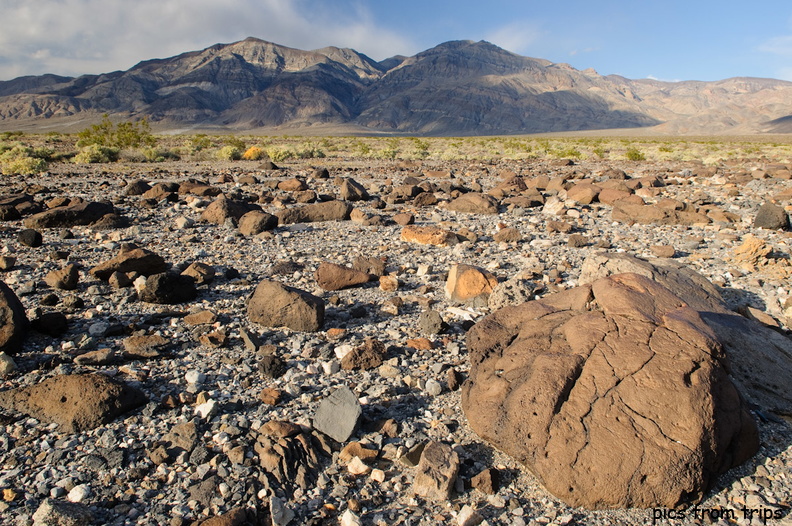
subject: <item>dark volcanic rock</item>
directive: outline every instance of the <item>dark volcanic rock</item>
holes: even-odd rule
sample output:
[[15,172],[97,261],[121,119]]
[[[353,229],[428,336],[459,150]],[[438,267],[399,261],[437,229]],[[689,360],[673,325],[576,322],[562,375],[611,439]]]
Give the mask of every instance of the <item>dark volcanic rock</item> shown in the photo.
[[756,228],[760,228],[778,230],[787,229],[789,226],[789,217],[786,211],[783,207],[770,203],[765,203],[760,207],[754,220],[753,226]]
[[240,218],[238,227],[240,232],[244,235],[255,235],[268,230],[272,230],[277,227],[278,223],[277,217],[262,211],[251,211],[246,213]]
[[58,207],[35,214],[25,219],[22,223],[28,228],[38,229],[45,228],[66,228],[81,225],[89,225],[99,220],[104,216],[115,212],[113,205],[106,202],[84,202],[73,205]]
[[239,221],[239,219],[247,213],[253,210],[260,210],[260,206],[244,202],[228,199],[225,195],[221,195],[207,207],[201,215],[201,220],[219,225],[223,225],[227,219],[231,218],[235,221]]
[[43,242],[43,238],[41,233],[31,228],[27,228],[20,231],[17,236],[17,240],[22,244],[34,248],[42,246]]
[[166,272],[152,275],[147,278],[144,286],[139,293],[140,299],[145,302],[160,304],[174,304],[183,303],[191,301],[197,297],[197,290],[195,286],[195,281],[192,277],[173,273]]
[[549,491],[571,505],[593,508],[622,507],[673,507],[700,500],[718,475],[749,458],[758,448],[758,432],[746,406],[726,372],[724,351],[697,312],[663,286],[638,274],[619,274],[518,306],[501,309],[476,324],[467,334],[472,370],[462,390],[462,406],[475,432],[528,466]]
[[21,348],[22,342],[27,331],[28,321],[24,307],[16,295],[4,282],[0,281],[0,351],[10,355],[16,354]]
[[103,374],[79,374],[55,376],[35,385],[0,392],[0,407],[9,410],[14,410],[31,416],[46,423],[57,423],[64,432],[71,433],[89,430],[104,424],[129,411],[146,403],[146,396],[137,389],[114,380]]

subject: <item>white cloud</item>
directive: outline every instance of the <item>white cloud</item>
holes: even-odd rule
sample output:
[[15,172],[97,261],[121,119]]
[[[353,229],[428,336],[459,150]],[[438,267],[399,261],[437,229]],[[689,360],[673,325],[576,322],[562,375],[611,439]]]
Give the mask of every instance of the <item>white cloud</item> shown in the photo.
[[792,56],[792,35],[774,37],[761,44],[758,49],[763,52],[785,56]]
[[418,50],[409,40],[377,24],[367,10],[355,3],[348,9],[329,10],[320,0],[203,0],[0,0],[0,80],[31,74],[52,73],[70,75],[107,72],[127,68],[142,60],[168,57],[183,52],[202,49],[213,44],[237,41],[250,36],[301,49],[313,49],[331,45],[350,47],[378,59],[401,53],[412,53]]
[[531,48],[539,39],[542,35],[542,32],[535,23],[527,21],[516,21],[501,27],[489,33],[484,39],[502,48],[515,53],[522,54],[528,53]]

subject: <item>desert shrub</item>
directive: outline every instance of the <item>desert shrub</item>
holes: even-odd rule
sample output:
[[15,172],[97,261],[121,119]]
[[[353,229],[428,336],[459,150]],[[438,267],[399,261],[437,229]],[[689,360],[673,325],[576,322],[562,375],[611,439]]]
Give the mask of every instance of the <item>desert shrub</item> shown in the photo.
[[150,147],[156,145],[156,139],[152,134],[146,118],[136,122],[125,122],[114,124],[105,113],[101,122],[78,133],[77,147],[82,147],[94,145],[117,149],[134,148],[145,146]]
[[371,154],[372,150],[371,146],[369,144],[361,142],[358,142],[356,146],[361,156],[368,156]]
[[163,162],[169,160],[179,160],[180,156],[179,153],[173,150],[162,148],[149,147],[142,150],[143,158],[148,162]]
[[645,154],[635,147],[631,147],[627,149],[625,154],[627,159],[631,161],[645,161],[646,159]]
[[230,161],[238,160],[242,158],[242,153],[238,147],[234,146],[228,145],[219,149],[216,153],[216,157],[221,160]]
[[29,147],[21,144],[17,144],[4,150],[0,156],[0,169],[5,175],[20,174],[25,175],[39,173],[47,169],[47,161],[35,155],[35,151]]
[[430,146],[429,142],[427,141],[416,138],[412,138],[415,149],[415,156],[422,159],[427,158],[430,154],[429,150]]
[[555,151],[555,156],[561,159],[579,159],[583,158],[583,154],[574,146],[566,146]]
[[608,150],[601,146],[596,146],[598,147],[593,148],[592,153],[598,157],[598,158],[603,159],[607,156],[608,152]]
[[247,147],[246,143],[241,139],[233,135],[230,135],[223,138],[223,143],[227,146],[231,146],[237,148],[241,152],[245,151]]
[[200,151],[211,148],[213,144],[211,139],[205,134],[197,134],[189,139],[189,145],[193,151]]
[[303,144],[294,152],[296,157],[301,159],[324,158],[325,156],[324,152],[313,144]]
[[381,159],[392,160],[396,158],[399,153],[399,148],[387,147],[377,152],[376,157]]
[[77,155],[73,159],[74,163],[83,164],[106,163],[118,161],[120,151],[119,148],[104,146],[96,144],[90,144],[83,147]]
[[261,159],[266,156],[265,151],[261,148],[257,146],[252,146],[246,150],[242,155],[242,160],[248,160],[257,161]]
[[269,158],[275,163],[284,161],[285,160],[294,157],[294,152],[287,148],[279,147],[271,147],[267,148],[266,152]]

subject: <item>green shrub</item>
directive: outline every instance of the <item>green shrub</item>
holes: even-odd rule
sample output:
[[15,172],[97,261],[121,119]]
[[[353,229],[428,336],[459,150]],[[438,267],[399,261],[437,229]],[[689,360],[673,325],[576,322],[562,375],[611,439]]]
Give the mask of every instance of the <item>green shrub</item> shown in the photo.
[[190,138],[189,142],[189,146],[196,152],[211,148],[213,144],[211,139],[205,134],[199,134]]
[[31,148],[20,143],[12,145],[3,145],[0,156],[0,168],[3,174],[9,175],[16,174],[26,175],[39,173],[46,170],[48,165],[47,161],[36,154],[37,152]]
[[153,147],[156,143],[156,139],[152,134],[146,118],[136,122],[125,122],[113,124],[106,113],[101,122],[78,133],[77,147],[95,145],[118,149],[133,148],[144,146]]
[[175,151],[161,148],[149,147],[142,150],[143,156],[147,162],[163,162],[167,160],[180,160],[180,155]]
[[631,161],[645,161],[646,157],[643,152],[641,152],[638,148],[634,147],[629,147],[626,152],[626,158]]
[[285,160],[294,157],[294,152],[289,149],[281,147],[269,147],[266,151],[269,158],[275,163],[284,161]]
[[223,142],[225,145],[235,147],[241,152],[246,150],[246,143],[241,139],[233,135],[228,136],[224,137]]
[[216,152],[216,157],[221,160],[230,161],[238,160],[242,158],[242,153],[238,147],[229,145],[223,147]]
[[89,144],[91,145],[84,146],[77,155],[73,159],[75,163],[82,164],[107,163],[118,161],[120,149],[119,148],[103,146],[96,144]]
[[302,145],[299,149],[297,149],[294,153],[296,157],[302,159],[322,158],[326,157],[323,151],[315,146],[311,144],[306,145]]

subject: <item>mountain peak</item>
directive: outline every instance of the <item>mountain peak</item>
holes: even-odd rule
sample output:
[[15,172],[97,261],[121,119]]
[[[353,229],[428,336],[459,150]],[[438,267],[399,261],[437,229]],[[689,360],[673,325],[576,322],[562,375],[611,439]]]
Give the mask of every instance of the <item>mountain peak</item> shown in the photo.
[[331,125],[341,132],[360,131],[417,135],[489,135],[655,126],[668,133],[756,132],[770,125],[787,126],[792,110],[792,83],[762,79],[738,78],[715,82],[684,82],[635,81],[614,75],[602,76],[592,69],[579,71],[569,65],[521,56],[486,41],[460,40],[445,42],[410,57],[397,56],[378,62],[353,49],[330,46],[310,51],[295,49],[250,36],[238,42],[220,44],[168,58],[145,61],[127,71],[71,78],[46,75],[0,82],[0,130],[39,126],[54,116],[64,123],[89,121],[105,113],[146,116],[157,129],[201,126],[234,130],[297,129],[318,124]]

